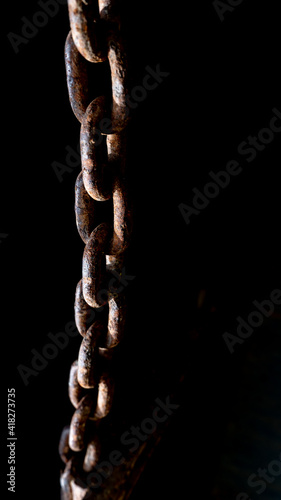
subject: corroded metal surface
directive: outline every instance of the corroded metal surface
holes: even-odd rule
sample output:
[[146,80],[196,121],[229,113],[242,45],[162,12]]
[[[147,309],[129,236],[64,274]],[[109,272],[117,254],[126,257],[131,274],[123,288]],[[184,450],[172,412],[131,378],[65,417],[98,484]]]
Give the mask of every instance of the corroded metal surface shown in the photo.
[[86,425],[94,404],[94,401],[91,395],[85,395],[80,401],[76,410],[73,415],[70,426],[69,441],[69,445],[72,450],[78,452],[82,450],[85,446],[85,437]]
[[88,323],[92,315],[92,310],[84,299],[82,287],[82,278],[78,283],[76,288],[75,301],[74,309],[76,326],[80,334],[84,337],[86,333],[87,329],[89,325]]
[[89,328],[86,333],[81,343],[79,353],[78,360],[77,381],[80,386],[86,389],[91,389],[95,387],[98,381],[98,354],[99,356],[98,345],[99,337],[101,336],[104,325],[100,322],[95,321]]
[[102,223],[93,230],[85,247],[83,257],[82,277],[83,295],[85,300],[92,308],[97,308],[107,303],[108,299],[108,293],[105,287],[106,281],[106,262],[105,257],[106,249],[108,246],[110,234],[108,225],[106,223]]
[[81,55],[73,41],[71,30],[67,37],[65,45],[65,60],[67,84],[70,103],[73,111],[77,119],[81,122],[89,102],[89,93],[88,78],[87,63]]
[[80,236],[84,243],[86,244],[88,241],[92,231],[96,226],[96,218],[95,216],[96,212],[95,208],[96,204],[95,200],[90,196],[84,186],[82,171],[78,176],[76,180],[75,189],[75,211],[77,228]]
[[[120,31],[120,21],[117,3],[112,0],[68,0],[69,15],[71,30],[67,37],[65,45],[65,58],[67,85],[71,107],[81,126],[80,134],[81,170],[75,183],[75,215],[78,232],[85,246],[82,261],[82,278],[76,286],[74,310],[76,326],[82,338],[78,358],[71,366],[68,387],[69,398],[74,408],[74,412],[69,427],[63,429],[58,451],[66,467],[61,475],[61,491],[63,500],[80,500],[88,493],[86,488],[74,480],[78,469],[89,473],[95,466],[101,453],[102,447],[99,436],[100,423],[108,416],[112,407],[115,387],[113,364],[115,349],[123,338],[126,314],[126,303],[121,278],[125,252],[129,245],[132,228],[132,211],[126,176],[126,128],[128,121],[126,98],[128,91],[128,69],[126,53]],[[90,100],[89,75],[89,64],[108,61],[111,77],[111,99],[102,95]],[[95,319],[96,310],[104,312],[99,320]],[[113,207],[109,218],[108,203]],[[102,218],[103,202],[107,207]]]
[[97,201],[107,201],[111,196],[111,192],[110,185],[107,179],[105,179],[106,175],[105,171],[107,162],[107,157],[104,145],[104,140],[105,140],[101,134],[100,129],[105,108],[105,97],[98,97],[91,102],[87,108],[82,121],[80,136],[81,157],[84,185],[90,196]]
[[102,32],[101,20],[98,15],[97,2],[90,0],[86,2],[82,0],[68,0],[69,18],[74,41],[81,55],[87,60],[95,63],[104,61],[106,58],[106,53],[104,39]]

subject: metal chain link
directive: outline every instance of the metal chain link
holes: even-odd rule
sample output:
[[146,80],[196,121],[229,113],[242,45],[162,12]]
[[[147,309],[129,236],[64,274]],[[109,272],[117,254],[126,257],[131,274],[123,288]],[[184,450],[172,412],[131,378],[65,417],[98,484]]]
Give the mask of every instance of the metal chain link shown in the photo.
[[[126,306],[124,293],[118,293],[118,288],[109,287],[110,277],[120,275],[124,259],[124,253],[129,244],[132,227],[132,214],[126,182],[126,127],[128,120],[126,102],[128,76],[126,55],[120,33],[120,21],[116,4],[113,0],[68,0],[69,17],[71,29],[65,42],[65,57],[67,84],[70,102],[74,113],[81,124],[80,140],[82,169],[77,178],[75,186],[75,213],[78,232],[85,245],[82,268],[82,277],[76,288],[74,309],[76,326],[82,337],[78,358],[71,366],[69,378],[69,398],[75,409],[70,425],[63,430],[59,445],[60,457],[66,465],[61,477],[62,499],[75,500],[75,487],[72,483],[78,468],[85,472],[91,471],[99,460],[101,449],[98,430],[100,421],[108,415],[112,406],[114,390],[114,378],[112,370],[112,361],[114,349],[122,339],[124,331]],[[107,59],[109,64],[111,75],[112,103],[108,102],[105,96],[98,96],[90,102],[90,90],[88,74],[88,63],[101,63]],[[113,207],[112,220],[98,223],[97,213],[101,202],[110,201]],[[95,320],[89,327],[89,321],[94,311],[106,305],[108,312],[104,320]]]

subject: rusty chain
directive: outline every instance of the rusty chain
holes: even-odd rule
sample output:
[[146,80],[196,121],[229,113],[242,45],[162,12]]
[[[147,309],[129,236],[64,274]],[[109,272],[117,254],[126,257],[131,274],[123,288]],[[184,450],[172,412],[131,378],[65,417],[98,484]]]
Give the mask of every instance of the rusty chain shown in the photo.
[[[59,446],[59,454],[66,465],[61,477],[62,498],[66,500],[75,500],[71,483],[78,467],[85,472],[91,471],[98,462],[101,449],[98,430],[100,421],[108,415],[112,406],[114,389],[114,378],[112,370],[113,353],[123,336],[126,307],[124,293],[118,293],[108,285],[111,273],[120,275],[124,260],[124,253],[128,246],[131,232],[131,209],[126,182],[126,127],[128,120],[126,105],[128,74],[126,55],[120,32],[120,22],[117,5],[113,0],[68,0],[69,19],[71,29],[65,42],[65,57],[67,84],[70,102],[74,113],[81,124],[80,139],[82,169],[77,178],[75,186],[75,215],[78,232],[85,245],[83,256],[82,278],[77,285],[74,306],[76,326],[82,337],[78,358],[71,366],[69,380],[69,398],[75,410],[70,425],[63,430]],[[108,62],[110,70],[112,95],[110,100],[104,96],[98,96],[91,100],[88,73],[88,63],[99,63]],[[107,216],[100,224],[97,215],[100,202],[112,203],[113,220],[109,221]],[[106,308],[105,319],[96,320],[88,327],[89,319],[95,308]]]

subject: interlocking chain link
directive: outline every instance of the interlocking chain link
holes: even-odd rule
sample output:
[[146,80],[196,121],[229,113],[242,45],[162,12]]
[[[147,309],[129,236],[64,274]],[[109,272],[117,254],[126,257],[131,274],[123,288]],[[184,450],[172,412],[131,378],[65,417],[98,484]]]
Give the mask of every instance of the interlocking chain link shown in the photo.
[[[98,430],[100,421],[108,415],[112,406],[114,390],[114,379],[112,371],[112,361],[114,350],[121,340],[124,332],[126,305],[124,294],[116,287],[109,286],[110,278],[120,275],[124,260],[124,253],[128,246],[132,227],[132,214],[126,182],[126,127],[128,120],[126,102],[128,73],[126,55],[120,33],[120,20],[114,0],[68,0],[69,17],[71,29],[65,42],[65,58],[68,94],[73,112],[81,124],[80,139],[82,169],[77,178],[75,186],[75,213],[78,232],[85,245],[82,266],[82,277],[76,288],[74,309],[76,326],[82,337],[78,358],[71,366],[69,378],[69,398],[75,410],[70,425],[63,430],[59,446],[59,453],[66,465],[61,477],[62,499],[75,500],[75,488],[72,484],[76,471],[80,469],[85,472],[91,471],[98,462],[101,450]],[[110,70],[112,95],[111,102],[104,96],[98,96],[91,101],[88,68],[89,63],[100,63],[108,60]],[[100,207],[99,201],[112,203],[112,220],[99,222],[98,211]],[[89,327],[89,321],[101,307],[106,307],[107,314],[100,316],[107,319],[94,320]]]

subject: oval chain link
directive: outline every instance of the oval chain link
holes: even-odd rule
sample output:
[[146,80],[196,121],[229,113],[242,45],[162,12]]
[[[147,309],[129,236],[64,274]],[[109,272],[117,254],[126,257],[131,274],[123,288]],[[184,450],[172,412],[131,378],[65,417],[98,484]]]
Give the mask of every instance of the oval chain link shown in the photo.
[[74,42],[78,50],[83,57],[90,62],[96,63],[106,60],[106,56],[105,43],[102,31],[101,20],[98,15],[97,2],[90,0],[85,1],[81,0],[68,0],[68,7],[70,24]]

